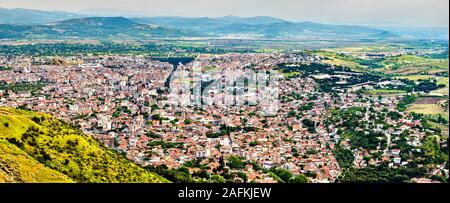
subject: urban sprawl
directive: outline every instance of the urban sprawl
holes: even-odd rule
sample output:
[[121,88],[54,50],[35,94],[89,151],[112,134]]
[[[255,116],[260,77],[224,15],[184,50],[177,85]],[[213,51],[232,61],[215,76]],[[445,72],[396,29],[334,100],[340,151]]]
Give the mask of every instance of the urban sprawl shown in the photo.
[[[428,176],[436,175],[448,177],[448,166],[441,162],[426,164],[419,163],[424,159],[423,145],[427,143],[436,132],[427,128],[419,117],[398,108],[411,95],[381,96],[361,93],[361,89],[368,90],[381,87],[400,87],[405,85],[402,81],[383,78],[369,77],[365,74],[337,68],[333,66],[323,67],[322,56],[302,53],[229,53],[225,54],[201,54],[183,64],[176,62],[169,63],[147,57],[128,55],[80,56],[62,57],[0,56],[0,66],[8,68],[0,69],[0,85],[8,88],[0,89],[0,106],[19,108],[48,113],[79,128],[85,133],[93,136],[109,147],[122,153],[128,158],[139,165],[152,167],[165,166],[169,169],[188,168],[190,173],[224,174],[224,170],[240,174],[231,178],[233,182],[255,182],[270,183],[279,182],[272,172],[276,170],[287,170],[295,176],[306,175],[308,182],[335,182],[350,166],[357,169],[386,164],[388,168],[397,169],[404,167],[423,169]],[[262,113],[271,106],[247,103],[237,106],[230,105],[225,108],[215,103],[204,102],[199,105],[179,105],[172,101],[174,84],[170,77],[181,71],[194,72],[194,67],[202,67],[200,80],[182,79],[181,83],[200,85],[201,90],[212,94],[216,101],[230,98],[235,91],[221,91],[211,84],[221,79],[223,74],[250,70],[257,72],[277,70],[277,97],[277,112],[269,115]],[[327,71],[285,71],[308,66],[317,66]],[[417,177],[409,181],[420,182],[434,182],[435,180]],[[447,140],[437,140],[439,147],[447,147]],[[325,81],[333,81],[334,86],[324,89]],[[259,90],[252,92],[257,99],[264,91]],[[230,77],[241,77],[237,74]]]

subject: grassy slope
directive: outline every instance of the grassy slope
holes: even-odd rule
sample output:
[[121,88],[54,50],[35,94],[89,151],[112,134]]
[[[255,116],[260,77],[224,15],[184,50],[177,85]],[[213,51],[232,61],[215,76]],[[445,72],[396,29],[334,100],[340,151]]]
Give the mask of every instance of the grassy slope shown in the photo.
[[[7,160],[2,165],[0,169],[0,182],[18,181],[29,182],[69,182],[72,180],[78,182],[167,182],[167,180],[153,173],[149,172],[134,164],[122,156],[102,145],[90,136],[84,134],[78,130],[63,122],[48,115],[6,108],[0,108],[0,135],[1,147],[0,160]],[[32,165],[44,168],[45,173],[35,173],[43,176],[31,178],[26,177],[22,174],[28,173],[32,174],[34,169],[39,169]],[[10,173],[12,167],[16,173]],[[11,168],[6,171],[2,168]]]
[[55,182],[60,183],[66,183],[75,182],[66,175],[54,170],[47,168],[42,164],[37,161],[14,145],[4,141],[0,141],[0,182],[5,183],[15,183],[19,182],[30,183],[38,183],[40,182],[51,183]]

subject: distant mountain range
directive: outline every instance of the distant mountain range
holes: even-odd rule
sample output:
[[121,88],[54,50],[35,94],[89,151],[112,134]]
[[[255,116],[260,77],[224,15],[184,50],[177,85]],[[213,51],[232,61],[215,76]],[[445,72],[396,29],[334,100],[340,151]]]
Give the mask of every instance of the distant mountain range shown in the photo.
[[79,14],[71,13],[56,11],[43,11],[19,8],[11,9],[0,8],[0,24],[13,24],[26,25],[45,24],[51,22],[59,21],[76,18],[80,18],[85,16]]
[[[54,11],[42,11],[23,9],[0,9],[0,39],[49,38],[113,38],[122,39],[126,38],[139,39],[164,38],[203,37],[229,37],[273,39],[307,39],[330,40],[380,40],[393,39],[405,36],[414,37],[417,33],[414,29],[405,31],[391,30],[387,29],[348,25],[333,25],[310,22],[293,22],[271,17],[263,16],[245,18],[233,16],[228,16],[216,18],[201,17],[197,18],[179,17],[100,17]],[[432,35],[427,35],[425,30],[420,32],[420,37],[448,36],[448,32],[441,33],[442,29]]]
[[166,27],[192,30],[213,36],[222,36],[237,35],[253,37],[272,38],[328,38],[333,39],[340,38],[365,39],[377,39],[381,38],[394,37],[394,35],[382,30],[361,26],[333,25],[329,25],[310,22],[291,22],[276,18],[262,16],[246,18],[231,16],[216,18],[206,18],[162,17],[135,18],[131,19],[139,23],[159,25]]
[[122,17],[91,17],[87,18],[80,18],[61,21],[56,22],[43,25],[18,25],[0,24],[0,39],[22,39],[26,38],[30,39],[61,39],[68,38],[75,39],[79,38],[88,39],[92,38],[113,39],[130,39],[165,38],[189,37],[198,36],[202,36],[202,35],[193,31],[179,29],[167,28],[155,25],[149,25],[137,23],[129,19]]

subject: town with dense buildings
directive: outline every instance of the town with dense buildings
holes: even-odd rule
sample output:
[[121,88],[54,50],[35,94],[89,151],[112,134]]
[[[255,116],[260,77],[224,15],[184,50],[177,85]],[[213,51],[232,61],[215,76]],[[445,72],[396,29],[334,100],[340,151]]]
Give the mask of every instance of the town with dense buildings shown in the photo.
[[[282,174],[286,171],[300,182],[326,183],[351,181],[351,177],[366,172],[359,169],[386,171],[397,170],[398,175],[388,181],[431,182],[441,182],[437,177],[448,180],[448,139],[440,139],[440,131],[432,126],[420,115],[405,111],[401,107],[410,103],[413,93],[385,96],[363,93],[371,90],[389,87],[401,88],[407,85],[405,81],[385,78],[352,71],[333,65],[323,65],[324,57],[318,54],[273,52],[275,53],[246,53],[200,54],[185,63],[171,62],[135,55],[78,55],[62,57],[0,56],[0,76],[0,106],[48,113],[80,129],[139,165],[158,171],[186,168],[199,179],[214,176],[233,182],[253,182],[264,183],[287,182]],[[197,87],[216,101],[224,101],[229,104],[238,99],[235,91],[243,91],[242,100],[248,99],[250,78],[263,77],[257,74],[243,80],[244,87],[223,91],[220,87],[222,78],[247,77],[242,72],[266,73],[276,70],[271,80],[276,80],[275,86],[266,88],[260,80],[257,88],[252,91],[253,102],[245,102],[241,105],[221,105],[216,102],[208,102],[204,95],[197,101],[190,94],[179,96],[173,90],[184,83],[189,94]],[[257,99],[270,90],[276,93],[277,106],[265,105]],[[184,71],[187,77],[174,81],[172,76]],[[276,113],[268,114],[261,113],[275,108]],[[395,56],[405,53],[381,53]]]

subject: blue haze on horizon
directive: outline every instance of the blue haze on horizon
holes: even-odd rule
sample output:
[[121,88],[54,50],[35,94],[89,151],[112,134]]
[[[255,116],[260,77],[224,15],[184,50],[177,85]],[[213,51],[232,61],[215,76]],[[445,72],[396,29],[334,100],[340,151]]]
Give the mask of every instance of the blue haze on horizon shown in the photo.
[[309,21],[334,24],[353,24],[373,26],[397,26],[420,27],[449,27],[449,0],[0,0],[0,7],[7,8],[22,8],[42,10],[54,10],[81,13],[106,15],[141,16],[172,16],[195,17],[217,17],[230,15],[243,17],[262,16],[270,16],[292,21]]

